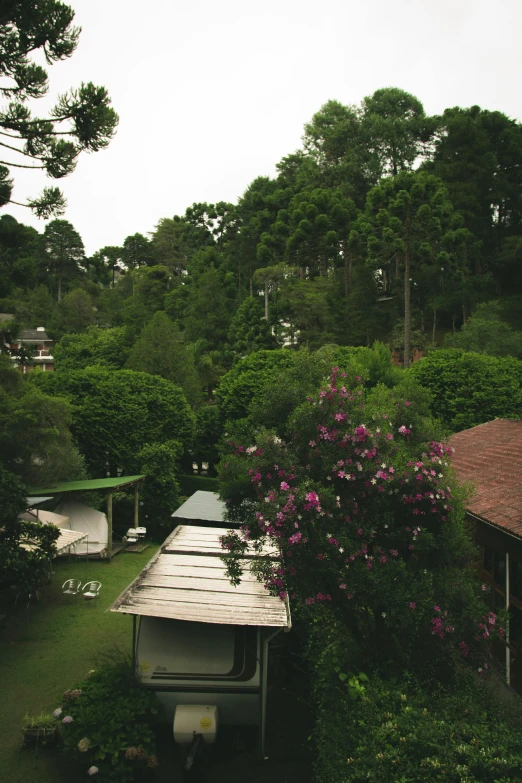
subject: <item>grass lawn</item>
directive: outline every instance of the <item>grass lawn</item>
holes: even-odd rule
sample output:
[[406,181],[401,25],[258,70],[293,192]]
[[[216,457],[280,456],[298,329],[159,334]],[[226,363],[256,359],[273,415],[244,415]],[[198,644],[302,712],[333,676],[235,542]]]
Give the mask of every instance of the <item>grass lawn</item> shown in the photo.
[[[2,729],[2,741],[0,745],[0,781],[15,783],[74,783],[88,779],[85,773],[58,754],[48,751],[21,750],[21,730],[25,714],[36,714],[51,710],[60,705],[63,691],[74,686],[90,669],[95,668],[99,654],[117,647],[130,654],[132,643],[132,617],[105,612],[109,606],[123,589],[131,582],[156,551],[158,546],[153,545],[141,554],[121,553],[109,564],[102,561],[80,562],[54,561],[52,583],[43,588],[39,602],[30,606],[26,617],[25,604],[19,602],[15,610],[12,605],[4,605],[0,610],[8,616],[6,627],[0,630],[0,658],[2,662],[0,678],[0,725]],[[83,582],[96,579],[103,583],[99,601],[89,602],[63,595],[61,589],[63,582],[73,576]]]

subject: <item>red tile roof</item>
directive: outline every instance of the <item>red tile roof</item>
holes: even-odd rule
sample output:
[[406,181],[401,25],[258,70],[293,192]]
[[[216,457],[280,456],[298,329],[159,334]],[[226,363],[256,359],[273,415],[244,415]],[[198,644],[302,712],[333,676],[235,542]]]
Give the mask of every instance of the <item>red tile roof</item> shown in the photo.
[[518,537],[522,537],[522,420],[497,419],[458,433],[450,438],[449,443],[454,449],[452,463],[460,480],[474,482],[477,491],[468,505],[468,510],[474,514]]

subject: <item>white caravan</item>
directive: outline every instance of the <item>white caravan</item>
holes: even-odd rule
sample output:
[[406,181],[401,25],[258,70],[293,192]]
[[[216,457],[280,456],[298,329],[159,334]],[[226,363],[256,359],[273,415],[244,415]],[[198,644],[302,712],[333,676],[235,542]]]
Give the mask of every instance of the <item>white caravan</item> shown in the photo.
[[[217,707],[220,723],[261,726],[261,747],[264,748],[268,643],[280,630],[290,630],[291,622],[288,601],[269,594],[248,567],[257,554],[252,552],[245,557],[245,571],[239,587],[232,586],[223,566],[220,538],[225,532],[224,528],[181,525],[174,530],[157,554],[111,607],[111,611],[134,614],[133,653],[137,672],[144,686],[155,691],[164,708],[163,718],[172,724],[178,705],[197,705]],[[277,558],[277,553],[265,550],[260,557]],[[136,633],[136,617],[140,617],[139,629]]]

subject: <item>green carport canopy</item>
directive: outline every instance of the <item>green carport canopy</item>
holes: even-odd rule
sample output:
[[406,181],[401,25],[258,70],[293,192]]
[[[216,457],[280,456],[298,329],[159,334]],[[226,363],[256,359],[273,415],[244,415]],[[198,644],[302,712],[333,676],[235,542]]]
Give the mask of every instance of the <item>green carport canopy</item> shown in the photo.
[[42,496],[47,495],[52,495],[71,492],[85,492],[99,490],[110,490],[115,491],[132,485],[144,479],[145,475],[137,475],[133,476],[126,476],[84,480],[79,481],[59,482],[53,485],[48,485],[45,487],[29,487],[30,494]]
[[140,481],[144,479],[145,475],[136,475],[134,476],[124,476],[85,480],[80,481],[58,482],[54,485],[49,485],[45,487],[30,487],[29,492],[34,495],[45,496],[67,493],[84,492],[103,490],[107,492],[107,512],[108,532],[107,555],[110,562],[112,555],[112,493],[131,486],[135,486],[134,501],[134,528],[138,527],[138,513],[139,503],[138,486]]

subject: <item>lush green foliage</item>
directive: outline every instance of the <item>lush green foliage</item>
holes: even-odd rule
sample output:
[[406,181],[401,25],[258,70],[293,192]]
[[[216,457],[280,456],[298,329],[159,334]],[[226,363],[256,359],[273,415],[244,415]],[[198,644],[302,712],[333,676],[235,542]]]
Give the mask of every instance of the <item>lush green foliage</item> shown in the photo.
[[506,783],[519,780],[522,773],[522,760],[519,741],[520,706],[513,702],[495,703],[490,692],[475,683],[461,681],[455,692],[449,693],[435,686],[432,691],[416,683],[407,673],[398,681],[377,673],[368,676],[356,666],[355,673],[349,674],[348,651],[353,643],[343,627],[325,617],[322,622],[311,627],[309,653],[312,665],[312,679],[317,711],[317,717],[313,739],[317,753],[316,776],[317,783],[361,783],[368,780],[390,783],[413,783],[441,781],[455,783]]
[[238,308],[231,324],[228,335],[228,340],[230,344],[230,348],[235,358],[242,358],[258,350],[276,348],[277,344],[271,332],[268,322],[263,319],[263,311],[260,302],[253,297],[247,297]]
[[146,325],[131,351],[126,366],[130,369],[145,372],[162,377],[181,387],[191,405],[196,406],[201,398],[201,388],[193,356],[187,349],[182,340],[179,330],[164,312],[158,311]]
[[429,396],[409,379],[390,390],[380,385],[366,395],[358,378],[334,370],[330,384],[295,410],[290,419],[285,441],[269,432],[258,431],[254,443],[231,443],[232,452],[222,460],[220,476],[230,519],[243,521],[242,533],[229,533],[224,540],[229,575],[236,581],[241,577],[241,556],[246,545],[274,544],[281,552],[281,564],[260,561],[260,575],[269,589],[310,606],[328,605],[349,628],[368,662],[385,662],[392,672],[407,668],[444,681],[452,682],[464,657],[482,668],[489,666],[487,645],[496,618],[485,617],[480,588],[471,569],[474,551],[464,527],[462,499],[453,481],[448,457],[450,450],[437,440],[438,431],[429,415]]
[[372,348],[360,347],[341,347],[334,345],[326,345],[313,352],[305,348],[296,351],[256,352],[237,364],[222,379],[216,394],[217,404],[223,419],[227,419],[227,432],[232,433],[239,431],[252,431],[259,427],[274,428],[281,436],[285,433],[290,414],[310,394],[314,393],[328,377],[332,366],[338,364],[343,370],[362,377],[370,388],[380,383],[391,387],[402,379],[402,370],[392,365],[390,351],[385,345],[377,343]]
[[78,684],[76,688],[65,691],[59,717],[64,750],[75,755],[85,765],[86,771],[96,768],[96,772],[90,771],[91,775],[99,772],[101,780],[117,781],[121,783],[135,781],[140,771],[157,767],[157,759],[155,755],[155,739],[152,726],[154,716],[158,711],[154,694],[141,688],[137,683],[131,666],[127,663],[105,665],[89,673],[84,681]]
[[291,354],[285,350],[271,351],[264,350],[247,357],[234,366],[222,380],[216,393],[216,400],[224,419],[232,421],[243,418],[247,415],[249,406],[254,396],[262,389],[275,380],[280,368],[289,365],[292,360]]
[[[74,444],[69,430],[70,408],[64,400],[54,398],[25,383],[19,371],[13,368],[9,357],[0,354],[0,589],[10,588],[27,595],[37,590],[48,575],[49,561],[55,552],[54,544],[59,534],[57,528],[19,519],[19,514],[27,509],[27,484],[33,484],[83,478],[85,473],[83,460]],[[20,541],[28,545],[21,548]]]
[[[57,528],[19,519],[19,514],[26,510],[26,488],[18,478],[4,469],[0,463],[0,504],[1,514],[0,541],[0,591],[10,588],[27,596],[40,587],[49,571],[49,561],[55,552],[54,543],[60,534]],[[22,540],[28,547],[21,547]]]
[[180,489],[177,477],[183,448],[179,442],[172,440],[164,443],[150,443],[144,446],[138,455],[140,470],[146,477],[141,494],[144,521],[150,533],[154,535],[167,535],[172,529],[171,515],[180,504]]
[[148,374],[126,370],[115,372],[97,367],[74,371],[67,371],[41,375],[36,382],[50,393],[68,398],[73,404],[72,429],[92,475],[104,475],[108,465],[112,475],[119,468],[128,475],[140,472],[140,453],[147,444],[158,444],[176,440],[185,446],[190,442],[194,431],[194,416],[181,390],[165,379]]
[[27,484],[41,484],[47,482],[78,479],[84,477],[84,463],[72,440],[69,428],[71,421],[71,408],[65,401],[44,393],[34,385],[26,384],[20,372],[13,368],[9,357],[0,355],[0,464],[23,479]]
[[116,327],[109,329],[103,329],[95,327],[91,327],[86,331],[80,334],[65,334],[53,350],[56,370],[80,370],[92,366],[98,366],[110,369],[121,369],[125,364],[129,350],[125,329],[121,327]]
[[522,362],[512,357],[499,358],[475,353],[467,353],[459,349],[448,349],[432,353],[415,364],[410,371],[413,377],[432,394],[432,411],[452,430],[457,431],[469,428],[496,418],[522,418]]
[[446,335],[444,345],[448,347],[460,348],[468,352],[481,353],[496,356],[510,356],[520,359],[522,358],[522,332],[514,330],[503,320],[501,303],[496,301],[479,304],[473,314],[463,326],[460,332]]

